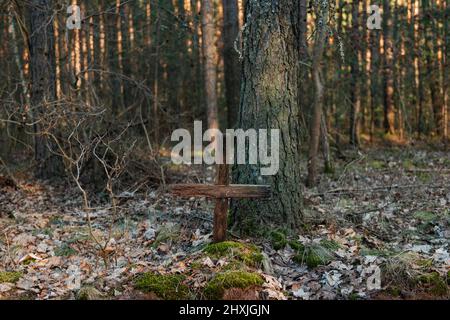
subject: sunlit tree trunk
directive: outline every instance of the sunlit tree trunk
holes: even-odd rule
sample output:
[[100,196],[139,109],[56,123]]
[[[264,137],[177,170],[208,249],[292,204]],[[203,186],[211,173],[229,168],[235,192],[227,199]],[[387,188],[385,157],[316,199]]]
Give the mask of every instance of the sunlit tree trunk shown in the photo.
[[444,0],[442,4],[443,9],[446,14],[444,14],[444,18],[443,33],[444,44],[442,70],[443,77],[444,103],[444,138],[445,142],[448,142],[449,136],[449,100],[448,93],[449,95],[449,88],[450,84],[449,80],[450,68],[450,61],[449,63],[450,53],[449,48],[450,44],[449,25],[450,13],[449,0]]
[[203,0],[201,8],[202,18],[202,41],[204,65],[204,72],[205,94],[207,110],[207,115],[208,127],[211,129],[215,129],[219,128],[218,117],[217,82],[217,71],[216,67],[217,55],[217,49],[215,43],[215,32],[214,13],[213,0]]
[[391,6],[389,1],[383,1],[383,22],[384,56],[384,125],[385,133],[392,135],[395,135],[395,120],[394,97],[394,79],[393,72],[394,68],[393,53],[393,30],[391,12]]

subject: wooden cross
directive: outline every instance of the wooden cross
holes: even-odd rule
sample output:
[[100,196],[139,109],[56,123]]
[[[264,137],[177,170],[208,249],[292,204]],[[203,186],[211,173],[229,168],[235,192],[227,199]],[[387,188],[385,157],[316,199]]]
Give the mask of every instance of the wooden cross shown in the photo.
[[226,240],[227,224],[227,216],[229,205],[229,199],[233,198],[238,199],[247,199],[264,198],[266,199],[271,197],[271,190],[270,186],[264,185],[230,185],[229,176],[229,165],[225,164],[217,165],[217,172],[216,185],[192,184],[179,184],[169,186],[171,193],[180,197],[203,197],[216,199],[216,204],[214,212],[214,223],[213,238],[214,242],[222,242]]

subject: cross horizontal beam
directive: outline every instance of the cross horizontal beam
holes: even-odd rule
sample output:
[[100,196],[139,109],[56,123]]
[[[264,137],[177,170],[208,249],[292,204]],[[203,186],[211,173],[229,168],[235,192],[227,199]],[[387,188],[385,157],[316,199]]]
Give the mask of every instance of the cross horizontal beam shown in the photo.
[[262,199],[267,199],[271,197],[271,188],[267,185],[212,185],[190,184],[178,184],[169,186],[170,193],[180,197],[203,197],[217,199],[229,199],[233,198],[238,199],[253,199],[257,198]]

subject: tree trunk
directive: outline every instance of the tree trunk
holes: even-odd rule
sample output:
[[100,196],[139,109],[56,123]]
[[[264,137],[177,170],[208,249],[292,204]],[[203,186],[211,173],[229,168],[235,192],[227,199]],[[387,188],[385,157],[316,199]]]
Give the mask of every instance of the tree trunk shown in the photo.
[[224,46],[223,50],[226,97],[228,121],[228,128],[233,128],[237,123],[240,95],[240,65],[239,58],[234,49],[234,43],[238,36],[239,32],[239,25],[238,4],[237,0],[222,0],[223,6],[223,40]]
[[394,99],[394,82],[393,71],[394,67],[393,54],[393,34],[391,13],[389,1],[383,1],[383,26],[384,48],[384,123],[385,133],[392,135],[395,135],[395,122]]
[[370,109],[370,141],[373,142],[374,136],[376,116],[376,111],[380,105],[379,93],[380,83],[379,79],[380,79],[379,69],[380,61],[380,32],[375,30],[370,32],[371,42],[371,60],[370,64],[371,84],[370,92],[371,90]]
[[[308,125],[310,122],[311,107],[308,83],[310,70],[307,68],[300,68],[299,80],[299,100],[298,104],[300,109],[300,123],[305,126],[305,137],[310,129],[310,125],[308,129]],[[307,4],[308,0],[298,0],[299,12],[299,34],[298,38],[299,44],[299,56],[300,62],[306,66],[310,62],[309,57],[307,40],[308,12]]]
[[445,13],[444,16],[444,24],[443,28],[444,28],[443,32],[444,44],[442,69],[443,79],[443,87],[444,93],[443,91],[444,101],[444,131],[443,136],[446,143],[448,142],[449,135],[448,130],[449,132],[449,108],[448,103],[449,105],[448,90],[449,92],[448,86],[450,85],[449,80],[450,67],[449,60],[449,48],[450,36],[448,32],[449,30],[449,24],[450,14],[448,4],[449,0],[445,0],[442,4]]
[[310,142],[308,160],[308,171],[307,186],[313,186],[316,184],[317,174],[318,151],[321,133],[321,124],[323,111],[324,89],[321,77],[321,64],[327,37],[326,27],[328,20],[329,10],[328,3],[325,1],[323,6],[317,6],[316,11],[317,15],[316,22],[316,35],[313,52],[312,76],[315,87],[315,94],[312,119],[310,133]]
[[443,126],[444,128],[444,99],[443,90],[441,90],[440,67],[441,63],[439,53],[439,30],[436,24],[435,9],[436,9],[435,4],[429,6],[428,10],[431,10],[425,19],[429,28],[425,30],[426,34],[427,50],[431,53],[427,55],[428,72],[430,79],[429,84],[433,111],[435,134],[442,137],[444,133]]
[[359,24],[358,13],[359,3],[353,1],[352,6],[352,33],[353,51],[354,55],[351,61],[351,100],[350,119],[349,142],[351,146],[355,147],[359,147],[359,127],[360,123],[359,118],[361,106],[360,77],[360,56],[359,58],[360,50],[360,42],[361,38],[359,34]]
[[334,171],[334,167],[332,163],[332,159],[331,155],[330,148],[327,123],[325,114],[323,112],[321,120],[321,140],[323,153],[324,161],[324,172],[327,173],[333,173]]
[[207,111],[208,128],[215,129],[219,128],[218,121],[218,104],[216,86],[217,88],[217,71],[216,67],[217,51],[215,43],[215,34],[214,13],[213,0],[203,0],[201,8],[202,16],[202,40],[204,63],[204,75]]
[[35,174],[39,178],[47,179],[52,177],[58,170],[58,165],[54,156],[52,156],[48,148],[51,144],[45,132],[46,131],[44,117],[49,113],[53,111],[49,108],[56,108],[52,104],[56,99],[55,62],[53,16],[52,0],[33,0],[30,4],[30,48],[31,86],[31,102],[33,109],[35,140],[35,159],[37,163]]
[[[298,99],[299,63],[298,35],[293,21],[299,21],[297,1],[288,0],[274,1],[272,0],[246,1],[247,29],[243,36],[245,50],[244,52],[242,93],[240,107],[240,127],[244,129],[280,129],[279,156],[279,172],[272,176],[259,176],[261,165],[244,165],[235,167],[233,176],[235,183],[250,184],[270,184],[274,195],[270,201],[238,200],[233,202],[232,217],[235,226],[245,233],[256,233],[262,226],[275,225],[290,228],[300,227],[302,213],[302,186],[299,166],[300,160],[300,136]],[[271,146],[272,152],[276,152],[277,146]]]

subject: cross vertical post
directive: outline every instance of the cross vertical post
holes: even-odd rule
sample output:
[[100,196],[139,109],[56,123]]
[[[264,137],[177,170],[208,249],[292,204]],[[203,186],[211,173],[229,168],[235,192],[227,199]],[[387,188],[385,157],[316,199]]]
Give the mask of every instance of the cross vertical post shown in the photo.
[[[229,198],[217,198],[214,213],[214,218],[213,241],[216,242],[222,242],[226,240],[227,225],[229,204]],[[217,167],[217,175],[216,184],[221,185],[228,186],[230,181],[229,176],[229,165],[225,164],[218,164]]]

